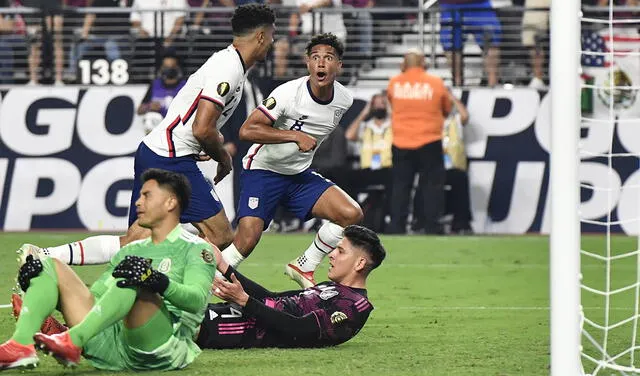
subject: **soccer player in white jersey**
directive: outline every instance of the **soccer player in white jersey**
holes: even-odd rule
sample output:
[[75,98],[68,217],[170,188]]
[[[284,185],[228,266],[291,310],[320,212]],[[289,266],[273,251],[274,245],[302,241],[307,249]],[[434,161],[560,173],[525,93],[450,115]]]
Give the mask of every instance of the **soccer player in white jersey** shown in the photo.
[[331,33],[314,36],[306,47],[306,62],[310,75],[287,82],[276,88],[246,120],[239,131],[240,139],[255,142],[244,157],[238,213],[238,228],[232,244],[222,252],[224,259],[234,268],[251,253],[270,222],[278,205],[283,204],[293,213],[305,220],[316,216],[330,221],[322,226],[310,247],[299,257],[286,266],[286,273],[304,288],[315,285],[313,272],[324,257],[333,250],[342,238],[343,227],[360,222],[363,216],[360,206],[335,184],[309,169],[316,147],[338,126],[342,116],[352,105],[353,97],[344,86],[334,80],[342,67],[343,44]]
[[[142,182],[140,178],[143,172],[149,168],[159,168],[185,174],[192,185],[191,204],[179,219],[183,223],[192,223],[214,244],[222,249],[232,242],[233,234],[229,221],[213,187],[208,183],[196,165],[196,161],[211,158],[218,162],[217,174],[214,179],[214,184],[223,179],[232,169],[231,157],[222,145],[222,138],[219,130],[233,113],[241,98],[247,70],[257,62],[264,60],[273,42],[275,14],[267,5],[249,4],[237,8],[231,20],[234,41],[225,49],[214,53],[189,79],[173,100],[164,119],[140,144],[135,156],[134,168],[135,172],[129,219],[129,228],[125,236],[101,235],[56,247],[42,249],[28,244],[23,245],[18,252],[23,261],[29,253],[43,252],[70,264],[91,264],[107,262],[123,245],[149,236],[149,231],[136,224],[135,201],[139,195]],[[201,156],[202,150],[206,155]]]

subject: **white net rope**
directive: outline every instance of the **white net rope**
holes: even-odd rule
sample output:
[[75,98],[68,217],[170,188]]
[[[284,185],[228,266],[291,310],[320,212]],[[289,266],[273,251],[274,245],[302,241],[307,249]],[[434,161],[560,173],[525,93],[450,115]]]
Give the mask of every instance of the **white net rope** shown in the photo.
[[[639,170],[640,142],[640,101],[637,97],[640,86],[640,8],[618,7],[625,1],[609,0],[608,8],[584,8],[581,19],[582,63],[582,120],[580,150],[581,210],[582,238],[581,242],[582,306],[582,365],[586,375],[640,375],[640,339],[638,335],[640,280],[640,254],[637,234],[640,234],[640,175]],[[627,5],[636,5],[637,0],[626,0]],[[605,235],[587,235],[596,231]]]

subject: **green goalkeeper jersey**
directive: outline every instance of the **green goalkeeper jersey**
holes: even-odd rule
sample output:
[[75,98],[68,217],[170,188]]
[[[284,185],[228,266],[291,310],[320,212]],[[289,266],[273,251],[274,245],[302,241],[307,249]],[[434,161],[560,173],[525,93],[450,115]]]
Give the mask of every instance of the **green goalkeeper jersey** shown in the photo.
[[163,296],[164,303],[171,314],[174,324],[174,335],[183,338],[193,338],[204,316],[204,312],[209,298],[211,285],[215,274],[216,266],[215,258],[210,244],[198,237],[184,230],[179,224],[171,232],[163,242],[154,245],[150,238],[133,242],[125,246],[111,259],[109,267],[91,287],[91,292],[98,298],[106,291],[112,276],[113,269],[128,255],[133,255],[150,259],[154,269],[167,275],[170,280],[168,287]]

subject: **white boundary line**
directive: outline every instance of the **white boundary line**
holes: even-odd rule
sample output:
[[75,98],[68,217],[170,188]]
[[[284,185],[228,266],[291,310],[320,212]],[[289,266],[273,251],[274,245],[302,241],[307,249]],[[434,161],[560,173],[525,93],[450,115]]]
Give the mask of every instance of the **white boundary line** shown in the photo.
[[[505,268],[528,269],[548,269],[550,264],[522,263],[504,263],[494,264],[490,263],[484,264],[456,264],[444,263],[438,264],[410,263],[385,263],[385,268],[414,268],[419,269],[423,268],[428,269],[451,269],[474,268]],[[283,266],[283,263],[254,263],[247,262],[242,263],[242,267],[264,267]],[[622,269],[637,270],[637,266],[633,263],[629,262],[628,265],[622,264],[614,266],[614,269]],[[604,266],[599,264],[588,264],[582,265],[582,269],[604,269]]]
[[[398,309],[405,310],[414,310],[437,311],[462,310],[473,311],[548,311],[550,307],[534,306],[457,306],[436,306],[432,307],[426,306],[402,306]],[[634,308],[612,307],[609,310],[622,311],[632,311]],[[583,307],[583,309],[588,310],[604,309],[604,307],[595,306],[591,307]],[[0,309],[10,308],[12,304],[0,304]]]

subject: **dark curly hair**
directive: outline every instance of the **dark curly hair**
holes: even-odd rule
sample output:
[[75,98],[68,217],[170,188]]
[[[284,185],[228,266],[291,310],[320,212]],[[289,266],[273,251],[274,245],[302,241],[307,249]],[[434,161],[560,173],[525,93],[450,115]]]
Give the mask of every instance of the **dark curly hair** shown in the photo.
[[242,5],[236,8],[231,20],[233,36],[242,36],[259,27],[272,25],[275,21],[275,14],[269,6],[262,4],[251,3],[253,4]]
[[353,246],[360,248],[366,252],[371,259],[372,263],[369,267],[368,272],[378,267],[386,257],[386,251],[377,234],[373,231],[363,226],[357,225],[349,225],[343,229],[343,236],[350,241]]
[[312,37],[310,41],[307,45],[305,51],[307,56],[310,56],[312,48],[317,45],[326,45],[330,46],[334,48],[339,58],[342,59],[344,51],[344,45],[334,34],[330,33],[324,33],[322,34],[318,34]]
[[174,194],[178,201],[180,209],[180,213],[183,213],[188,207],[191,194],[191,186],[189,180],[182,174],[156,168],[151,168],[144,171],[141,178],[143,183],[151,180],[155,180],[161,188],[168,190]]

